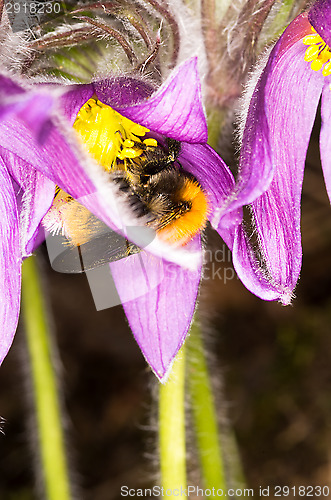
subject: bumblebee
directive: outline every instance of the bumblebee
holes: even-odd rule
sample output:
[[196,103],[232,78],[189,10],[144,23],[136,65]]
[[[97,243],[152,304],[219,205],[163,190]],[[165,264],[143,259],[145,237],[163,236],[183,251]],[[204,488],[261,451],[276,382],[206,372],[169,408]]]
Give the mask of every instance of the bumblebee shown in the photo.
[[165,148],[159,145],[147,146],[143,155],[139,156],[139,161],[129,162],[125,171],[119,170],[112,175],[113,179],[118,185],[121,192],[126,194],[129,203],[136,217],[145,217],[146,225],[153,228],[157,233],[158,237],[170,244],[183,246],[205,225],[207,218],[207,200],[202,188],[194,177],[183,171],[178,160],[181,146],[180,142],[167,138]]
[[[120,195],[125,197],[127,202],[136,218],[142,218],[142,223],[157,233],[157,237],[171,245],[180,246],[186,245],[206,224],[208,213],[208,204],[206,196],[197,180],[183,169],[178,159],[181,151],[181,142],[169,138],[157,140],[149,134],[149,130],[125,118],[96,99],[90,99],[81,109],[73,126],[90,153],[109,174],[109,180],[117,185]],[[140,248],[123,237],[112,231],[69,195],[57,189],[52,207],[44,221],[44,226],[52,233],[62,233],[66,238],[67,249],[56,260],[54,268],[63,272],[80,272],[139,252]],[[74,260],[69,251],[75,247],[79,249],[78,255]],[[83,249],[90,256],[82,261],[80,253]]]

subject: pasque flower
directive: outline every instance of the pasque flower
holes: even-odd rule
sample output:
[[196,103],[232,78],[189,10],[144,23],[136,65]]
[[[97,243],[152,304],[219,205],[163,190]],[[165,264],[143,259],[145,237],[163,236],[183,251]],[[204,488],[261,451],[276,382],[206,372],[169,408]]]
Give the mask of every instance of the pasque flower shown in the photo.
[[[174,217],[156,227],[156,238],[139,253],[110,264],[115,283],[133,333],[145,357],[157,376],[163,380],[189,329],[197,298],[201,272],[201,232],[207,220],[220,232],[228,231],[241,220],[240,208],[220,218],[219,213],[235,186],[232,174],[222,160],[207,144],[207,129],[201,98],[201,91],[196,59],[192,58],[176,68],[162,86],[156,90],[148,83],[132,77],[114,77],[90,84],[69,86],[61,90],[56,86],[38,86],[35,93],[5,79],[2,89],[4,95],[13,86],[11,102],[15,103],[14,108],[2,100],[0,152],[3,173],[2,190],[2,268],[5,272],[1,277],[1,360],[6,355],[15,332],[19,305],[21,259],[31,253],[42,221],[49,227],[62,215],[53,201],[56,186],[80,202],[99,219],[119,233],[125,234],[125,227],[151,223],[148,214],[137,214],[129,204],[139,201],[139,207],[146,202],[137,191],[131,192],[135,169],[144,162],[151,167],[163,160],[163,169],[168,170],[173,163],[179,181],[180,200]],[[34,98],[38,107],[25,106],[23,112],[19,106]],[[170,144],[175,144],[176,152],[172,159],[166,159],[170,154]],[[144,272],[137,272],[137,258],[143,263]],[[164,203],[164,192],[155,196],[159,203]],[[65,221],[60,221],[59,228],[65,230]],[[134,234],[130,239],[136,243]]]
[[234,264],[240,278],[252,292],[267,300],[279,299],[285,304],[289,303],[299,276],[302,258],[300,224],[300,203],[306,153],[319,102],[321,97],[322,127],[320,137],[320,151],[327,192],[331,195],[331,144],[330,140],[331,116],[331,2],[327,0],[317,0],[308,11],[298,16],[286,29],[270,53],[262,70],[258,68],[258,77],[247,93],[245,104],[247,108],[243,133],[237,191],[233,206],[250,204],[252,217],[255,224],[255,250],[243,226],[238,226],[229,238],[229,244],[233,246]]

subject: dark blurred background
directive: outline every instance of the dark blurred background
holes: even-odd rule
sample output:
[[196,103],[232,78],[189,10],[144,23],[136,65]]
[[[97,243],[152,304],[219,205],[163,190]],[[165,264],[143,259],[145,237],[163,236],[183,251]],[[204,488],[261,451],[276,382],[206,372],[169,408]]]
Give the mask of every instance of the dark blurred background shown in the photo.
[[[216,393],[218,407],[235,431],[248,487],[280,485],[331,485],[331,272],[330,267],[331,233],[331,212],[319,163],[317,130],[309,150],[304,188],[302,218],[304,256],[302,273],[293,305],[284,307],[277,303],[264,302],[248,292],[230,270],[231,264],[226,251],[224,262],[216,262],[221,275],[233,276],[227,281],[212,278],[212,267],[210,262],[201,288],[200,309],[207,344],[214,353],[212,367],[216,387],[224,386],[222,392]],[[157,382],[147,366],[129,330],[121,306],[96,312],[85,275],[65,275],[54,272],[47,262],[46,251],[43,247],[40,254],[50,309],[54,318],[54,331],[58,345],[69,450],[79,497],[83,500],[113,500],[120,498],[120,486],[124,484],[135,488],[152,486],[157,477],[156,430],[150,414],[155,414],[155,403],[152,396]],[[12,348],[0,371],[0,414],[4,420],[0,437],[0,500],[31,500],[36,498],[31,445],[33,438],[28,411],[27,387],[26,382],[24,334],[21,324]],[[212,251],[225,248],[217,235],[210,233],[209,247]],[[191,467],[194,478],[194,462]]]

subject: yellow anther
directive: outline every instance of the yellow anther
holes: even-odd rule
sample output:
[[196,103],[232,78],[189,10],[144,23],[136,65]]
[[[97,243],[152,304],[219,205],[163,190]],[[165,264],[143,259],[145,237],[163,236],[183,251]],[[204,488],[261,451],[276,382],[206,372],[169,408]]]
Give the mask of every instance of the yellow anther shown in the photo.
[[319,47],[314,45],[310,45],[306,50],[304,60],[308,62],[313,61],[318,56],[319,52]]
[[148,139],[144,139],[143,143],[147,146],[152,147],[157,147],[158,143],[156,142],[158,141],[153,138],[146,138]]
[[124,158],[135,158],[139,157],[142,153],[142,150],[140,149],[127,148],[123,148],[121,155]]
[[302,40],[305,45],[310,45],[318,43],[322,41],[322,40],[319,35],[315,34],[311,34],[304,37],[303,40]]
[[303,44],[308,45],[308,47],[305,52],[304,60],[311,63],[311,69],[314,71],[318,71],[322,69],[322,76],[329,76],[331,73],[331,51],[322,38],[316,33],[315,29],[311,27],[312,33],[308,35],[303,38]]
[[126,139],[125,141],[124,139],[123,146],[127,148],[132,148],[134,145],[134,141],[130,140],[131,139]]
[[130,130],[131,133],[138,136],[144,136],[150,130],[138,124],[134,124]]
[[314,71],[319,71],[322,67],[324,63],[321,59],[317,59],[311,62],[311,69]]
[[323,76],[329,76],[331,73],[331,61],[330,61],[326,63],[324,67],[322,72]]

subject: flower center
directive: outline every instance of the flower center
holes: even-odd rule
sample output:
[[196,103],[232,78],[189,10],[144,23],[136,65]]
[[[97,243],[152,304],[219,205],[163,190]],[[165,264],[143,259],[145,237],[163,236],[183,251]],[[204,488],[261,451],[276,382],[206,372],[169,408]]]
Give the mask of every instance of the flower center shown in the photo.
[[308,46],[305,52],[304,60],[311,63],[311,70],[318,71],[323,68],[322,72],[323,76],[329,76],[331,73],[331,50],[328,46],[323,40],[313,27],[311,27],[312,33],[308,35],[303,38],[303,43]]
[[[208,204],[206,196],[199,183],[195,178],[183,170],[178,160],[181,148],[180,142],[169,138],[161,138],[162,144],[152,137],[144,137],[150,132],[147,128],[135,123],[119,114],[109,106],[102,103],[97,98],[91,98],[82,107],[78,113],[73,127],[91,155],[111,176],[114,183],[118,185],[119,191],[128,196],[128,201],[132,211],[138,217],[145,216],[144,223],[154,229],[160,238],[170,244],[181,246],[189,242],[206,225],[208,213]],[[56,194],[52,207],[44,219],[44,226],[54,234],[60,232],[66,236],[73,245],[82,245],[88,241],[90,232],[88,228],[90,221],[89,212],[60,189]],[[78,218],[82,218],[82,223],[76,223]]]
[[140,157],[147,147],[155,148],[159,145],[156,140],[152,138],[148,138],[141,140],[149,130],[141,125],[135,123],[119,114],[109,106],[102,103],[95,98],[91,98],[81,108],[74,123],[73,127],[82,139],[84,144],[93,158],[108,171],[121,170],[127,170],[127,161]]

